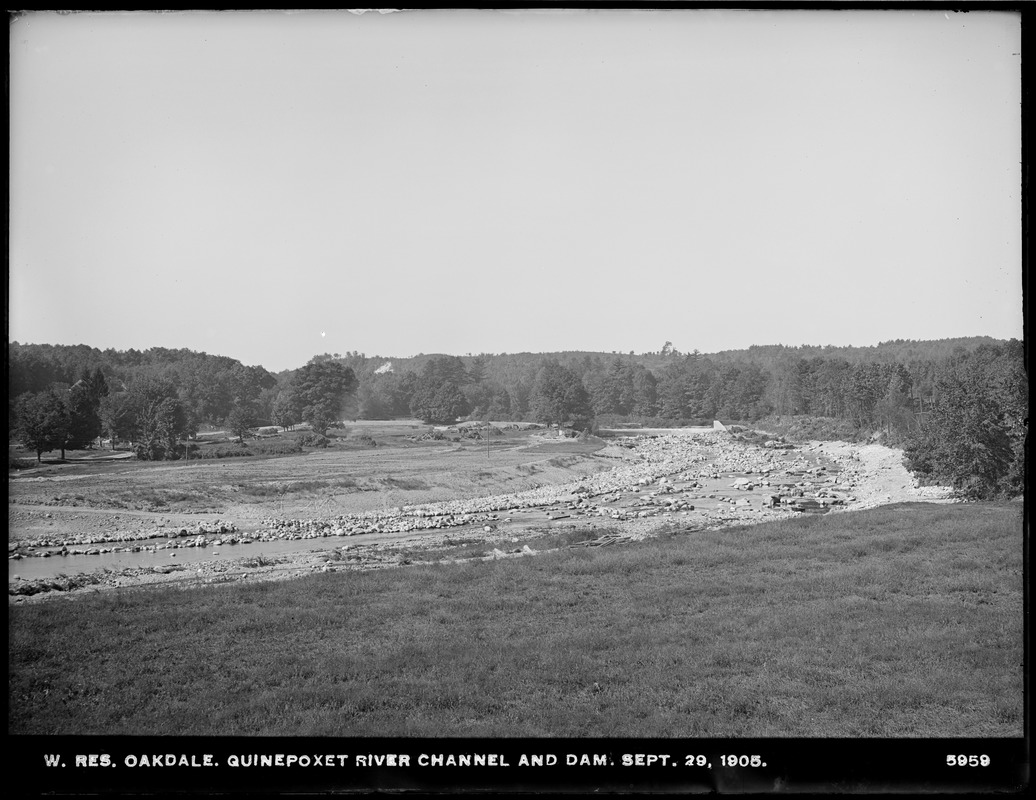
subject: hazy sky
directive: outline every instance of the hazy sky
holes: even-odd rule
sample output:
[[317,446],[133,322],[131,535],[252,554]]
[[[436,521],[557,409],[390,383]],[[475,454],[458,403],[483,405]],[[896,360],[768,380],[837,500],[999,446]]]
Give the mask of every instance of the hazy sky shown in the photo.
[[118,348],[185,347],[279,370],[300,366],[316,353],[357,350],[372,355],[580,350],[658,351],[668,339],[678,350],[712,352],[757,344],[874,345],[880,341],[980,335],[1021,338],[1020,19],[1013,13],[919,11],[596,11],[575,12],[487,11],[28,14],[11,24],[10,340]]

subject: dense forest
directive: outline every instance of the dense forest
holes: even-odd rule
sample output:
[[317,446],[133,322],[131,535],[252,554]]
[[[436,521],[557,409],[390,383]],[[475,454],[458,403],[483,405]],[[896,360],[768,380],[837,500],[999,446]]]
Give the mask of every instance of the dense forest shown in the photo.
[[706,423],[714,419],[831,436],[873,438],[904,448],[911,468],[930,482],[949,482],[971,497],[1018,495],[1023,488],[1028,406],[1026,361],[1023,343],[979,337],[933,341],[889,341],[870,348],[761,346],[712,354],[677,352],[668,341],[660,351],[642,354],[585,352],[453,355],[435,354],[404,358],[370,357],[358,352],[316,355],[305,366],[277,374],[225,357],[185,350],[102,351],[92,347],[11,343],[8,355],[9,421],[12,434],[37,453],[94,446],[102,440],[131,442],[140,459],[180,458],[190,438],[204,425],[222,426],[240,438],[261,424],[289,427],[306,422],[318,436],[347,419],[415,416],[427,422],[450,423],[462,418],[544,422],[586,430],[631,423],[661,426]]

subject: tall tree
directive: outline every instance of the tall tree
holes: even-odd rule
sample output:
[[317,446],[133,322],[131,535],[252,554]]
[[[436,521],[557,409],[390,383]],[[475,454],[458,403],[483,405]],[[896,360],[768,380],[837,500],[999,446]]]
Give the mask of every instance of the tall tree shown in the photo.
[[35,451],[39,464],[43,452],[62,446],[67,433],[67,413],[64,402],[58,392],[49,389],[42,392],[21,394],[16,401],[17,435],[24,446]]
[[189,432],[188,417],[176,394],[176,389],[169,381],[153,377],[144,377],[134,382],[128,389],[128,402],[132,410],[135,422],[137,445],[136,449],[137,457],[142,460],[154,460],[173,459],[178,456],[178,440]]
[[93,393],[91,384],[80,380],[69,389],[66,404],[68,418],[67,433],[64,447],[71,449],[81,449],[90,445],[101,432],[101,421],[99,415],[99,398]]
[[884,426],[886,435],[897,441],[908,432],[914,419],[911,408],[910,396],[911,376],[902,364],[893,364],[886,367],[888,378],[886,393],[875,403],[875,413],[879,424]]
[[412,412],[419,418],[428,423],[451,424],[460,417],[468,413],[470,407],[466,398],[457,385],[448,380],[440,384],[425,383],[421,385],[415,393],[411,405]]
[[479,354],[473,358],[467,368],[467,382],[471,384],[480,384],[485,380],[488,361],[486,354]]
[[657,383],[656,390],[659,414],[664,418],[673,420],[687,418],[687,377],[686,372],[681,364],[672,364],[663,371]]
[[543,364],[537,374],[530,398],[531,410],[537,420],[549,424],[558,424],[570,422],[576,427],[588,428],[593,418],[590,397],[578,375],[570,369],[561,365],[555,360],[547,360]]
[[419,383],[419,375],[412,370],[405,370],[398,378],[393,393],[393,415],[401,417],[411,413],[411,401]]
[[314,431],[322,435],[354,409],[357,380],[352,369],[332,360],[312,361],[296,371],[292,384],[294,397],[300,410],[302,420],[309,423]]
[[109,385],[104,373],[99,366],[97,367],[91,377],[89,382],[91,394],[95,400],[99,403],[100,399],[108,395],[110,391]]
[[530,383],[519,377],[511,386],[509,391],[510,399],[510,406],[509,415],[516,420],[523,420],[529,411],[529,406],[531,390]]
[[271,412],[273,423],[286,429],[291,429],[301,421],[301,409],[292,388],[288,386],[279,391],[273,403]]
[[110,439],[112,451],[116,449],[117,442],[121,439],[132,440],[135,432],[135,417],[128,392],[119,392],[107,395],[101,398],[99,409],[99,416],[103,431]]
[[243,442],[244,438],[255,425],[256,414],[254,408],[251,404],[244,402],[240,402],[235,404],[230,413],[225,421],[225,426],[232,435],[237,437],[239,443]]
[[633,401],[631,411],[633,415],[644,417],[654,417],[657,412],[657,380],[651,372],[639,364],[634,370],[633,377]]

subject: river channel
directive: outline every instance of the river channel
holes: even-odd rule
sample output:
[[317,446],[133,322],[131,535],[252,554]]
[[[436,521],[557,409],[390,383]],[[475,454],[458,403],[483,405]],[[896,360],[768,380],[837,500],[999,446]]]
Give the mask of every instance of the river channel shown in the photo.
[[[104,569],[116,571],[134,568],[151,568],[165,564],[179,566],[224,560],[228,561],[257,556],[271,557],[328,549],[332,546],[327,539],[308,540],[269,541],[214,547],[184,547],[151,551],[101,553],[96,555],[57,555],[9,560],[9,581],[15,580],[15,576],[29,580],[92,572]],[[150,540],[148,546],[163,545],[163,540]]]
[[[103,570],[150,569],[166,565],[177,567],[222,563],[231,569],[234,562],[259,556],[272,559],[345,547],[382,544],[405,539],[411,541],[425,535],[451,536],[469,539],[481,535],[486,524],[499,536],[528,530],[577,525],[590,529],[612,525],[615,520],[638,519],[649,515],[656,524],[679,521],[693,528],[717,522],[758,522],[776,512],[765,511],[774,492],[802,478],[802,467],[826,465],[836,472],[838,467],[829,461],[797,450],[772,454],[770,481],[758,476],[750,488],[731,491],[732,482],[748,473],[727,471],[713,476],[669,480],[663,493],[656,492],[657,486],[633,487],[607,492],[582,505],[574,504],[573,486],[557,486],[559,499],[529,507],[510,509],[466,525],[458,521],[447,528],[415,529],[397,532],[387,531],[350,536],[330,535],[216,544],[212,535],[205,546],[184,546],[196,536],[161,538],[135,542],[115,542],[107,545],[119,551],[89,555],[61,555],[58,548],[41,548],[35,556],[9,560],[9,581],[45,579]],[[252,531],[240,530],[234,535],[247,539]],[[684,429],[688,433],[700,433],[702,429]],[[684,505],[672,505],[674,499],[683,501]],[[137,552],[122,549],[138,546]],[[44,550],[51,554],[45,557],[38,554]]]

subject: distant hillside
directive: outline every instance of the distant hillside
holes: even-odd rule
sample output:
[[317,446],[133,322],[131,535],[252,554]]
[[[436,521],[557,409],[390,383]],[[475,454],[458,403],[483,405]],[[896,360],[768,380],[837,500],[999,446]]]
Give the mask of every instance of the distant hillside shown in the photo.
[[871,362],[886,363],[939,359],[949,356],[959,349],[963,352],[971,352],[983,345],[1000,344],[1003,340],[983,336],[930,340],[907,340],[899,339],[882,342],[875,346],[819,346],[753,345],[747,349],[722,351],[709,356],[719,361],[730,359],[738,360],[745,359],[766,363],[788,357],[807,358],[843,359],[851,363]]
[[86,345],[22,344],[15,341],[8,345],[7,358],[9,397],[28,391],[39,392],[54,384],[72,384],[85,375],[100,370],[112,383],[115,389],[142,374],[177,373],[189,372],[203,375],[205,380],[210,380],[219,373],[227,373],[236,369],[253,372],[261,382],[269,383],[272,378],[261,366],[245,367],[238,359],[192,351],[186,348],[174,349],[156,347],[141,351],[132,349],[121,351],[110,348],[103,350]]
[[[971,352],[983,345],[1001,344],[1005,341],[983,336],[931,340],[890,340],[874,346],[754,345],[746,349],[693,354],[720,364],[740,361],[765,365],[789,358],[805,358],[843,359],[851,364],[864,363],[907,363],[944,359],[956,351]],[[479,358],[484,358],[490,373],[522,372],[538,366],[545,359],[555,359],[562,365],[576,367],[590,363],[608,365],[617,359],[647,368],[655,374],[692,354],[676,351],[666,354],[659,352],[635,353],[631,351],[551,351],[553,352],[486,353],[460,356],[466,367]],[[426,363],[434,359],[457,354],[423,353],[409,357],[370,357],[366,360],[375,368],[391,361],[393,372],[412,370],[419,373]]]
[[[129,378],[138,369],[201,360],[215,362],[224,369],[241,364],[236,359],[183,349],[153,348],[144,351],[107,349],[103,351],[87,345],[23,344],[14,341],[8,346],[9,389],[12,396],[27,390],[37,391],[53,382],[73,383],[83,372],[100,368],[109,377]],[[966,337],[935,340],[891,340],[874,346],[854,347],[802,345],[754,345],[746,349],[692,354],[718,364],[745,362],[766,366],[788,359],[841,359],[851,363],[904,363],[941,360],[956,352],[972,352],[981,346],[1003,343],[991,337]],[[691,354],[675,351],[670,352],[568,351],[470,354],[459,356],[468,369],[477,361],[483,362],[488,377],[506,382],[520,375],[535,371],[544,360],[553,360],[583,372],[604,367],[618,360],[645,368],[657,374],[671,365],[684,362]],[[423,353],[413,356],[370,356],[354,351],[343,354],[319,354],[312,358],[338,360],[353,368],[358,375],[379,370],[401,374],[409,370],[419,373],[429,361],[457,354]],[[278,378],[286,376],[294,370],[284,370],[276,374]]]

